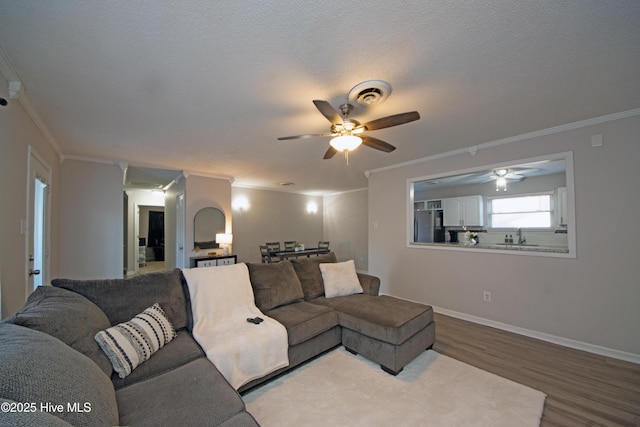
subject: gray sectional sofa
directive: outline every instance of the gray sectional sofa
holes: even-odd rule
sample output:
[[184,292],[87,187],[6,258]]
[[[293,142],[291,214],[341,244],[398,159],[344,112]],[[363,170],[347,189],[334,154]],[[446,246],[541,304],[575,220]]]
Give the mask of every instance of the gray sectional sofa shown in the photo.
[[[40,287],[31,295],[23,308],[0,324],[0,403],[4,411],[0,414],[0,425],[68,425],[107,426],[118,425],[141,426],[145,425],[258,426],[257,422],[246,410],[240,394],[341,344],[354,353],[359,353],[381,364],[383,369],[394,374],[420,353],[432,345],[435,337],[432,307],[385,296],[378,296],[380,281],[374,276],[357,273],[363,293],[332,298],[325,297],[320,263],[336,262],[335,255],[331,254],[271,264],[247,264],[257,306],[266,315],[282,323],[287,328],[289,366],[234,390],[206,356],[191,334],[192,320],[188,288],[180,270],[142,275],[129,279],[91,280],[55,279],[52,286]],[[110,361],[94,339],[95,333],[131,319],[155,303],[160,305],[175,330],[175,337],[123,379],[115,372]]]

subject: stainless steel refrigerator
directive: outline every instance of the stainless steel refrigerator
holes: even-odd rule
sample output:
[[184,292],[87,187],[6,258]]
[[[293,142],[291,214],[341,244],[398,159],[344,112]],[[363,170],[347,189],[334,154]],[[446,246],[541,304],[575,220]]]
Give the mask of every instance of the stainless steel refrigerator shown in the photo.
[[443,210],[439,209],[435,210],[418,210],[414,211],[414,242],[434,243],[441,242],[445,242],[445,229],[443,225]]

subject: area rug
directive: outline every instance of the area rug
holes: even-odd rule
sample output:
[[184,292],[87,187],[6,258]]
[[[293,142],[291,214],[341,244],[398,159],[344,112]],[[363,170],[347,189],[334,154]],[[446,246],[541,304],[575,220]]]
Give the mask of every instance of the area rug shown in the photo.
[[408,365],[395,377],[383,372],[378,365],[360,356],[354,356],[341,347],[243,396],[247,409],[262,427],[311,426],[491,426],[539,426],[545,399],[544,393],[503,378],[430,350],[423,353]]

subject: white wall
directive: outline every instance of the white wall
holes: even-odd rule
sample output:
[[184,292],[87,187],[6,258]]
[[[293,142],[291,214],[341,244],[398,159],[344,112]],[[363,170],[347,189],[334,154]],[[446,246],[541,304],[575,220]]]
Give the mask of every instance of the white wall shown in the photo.
[[[58,206],[57,195],[59,187],[58,177],[59,157],[24,109],[19,100],[9,99],[7,92],[8,83],[0,73],[0,96],[8,100],[8,106],[0,106],[0,183],[0,260],[0,319],[12,314],[24,304],[27,295],[26,276],[27,265],[26,238],[20,231],[21,220],[27,218],[27,202],[26,198],[28,153],[30,145],[48,164],[52,169],[52,177],[50,198],[51,206],[51,218],[50,247],[56,247],[58,235],[56,225],[58,217]],[[57,277],[58,254],[52,250],[50,261],[50,277]]]
[[354,259],[357,271],[368,271],[368,237],[367,233],[368,215],[368,189],[353,191],[325,196],[323,202],[324,209],[323,214],[324,218],[324,240],[330,241],[330,247],[336,254],[338,261]]
[[[246,262],[261,263],[259,245],[274,241],[284,242],[290,240],[294,240],[304,244],[308,247],[317,247],[318,241],[323,240],[323,202],[321,196],[310,196],[292,193],[237,187],[232,187],[232,199],[246,198],[250,205],[248,210],[233,210],[233,252],[238,255],[238,262]],[[317,212],[313,214],[307,212],[307,202],[315,202],[318,208]]]
[[[640,158],[640,117],[635,116],[481,150],[474,156],[463,154],[371,173],[369,183],[369,271],[382,279],[382,292],[426,303],[452,311],[576,341],[640,357],[640,324],[637,238],[634,231],[640,206],[638,162]],[[576,207],[577,259],[572,259],[431,250],[406,247],[406,229],[407,179],[565,151],[573,151]],[[591,136],[603,134],[604,146],[591,147]],[[482,302],[483,290],[492,291],[493,303]],[[470,147],[483,141],[470,141]]]
[[58,224],[59,236],[59,265],[58,276],[77,279],[121,278],[123,273],[123,171],[118,165],[66,159],[60,166],[60,189],[59,193],[60,217]]

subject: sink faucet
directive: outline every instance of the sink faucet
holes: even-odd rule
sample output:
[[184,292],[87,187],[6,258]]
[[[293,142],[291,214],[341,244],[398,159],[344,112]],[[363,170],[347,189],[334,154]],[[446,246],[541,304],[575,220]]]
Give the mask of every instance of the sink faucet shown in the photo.
[[526,238],[522,236],[522,229],[520,228],[519,227],[517,232],[518,240],[518,245],[521,245],[526,243]]

